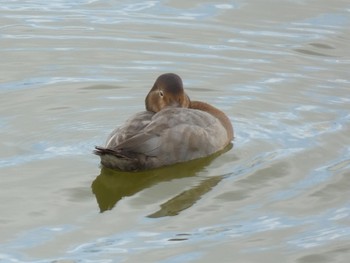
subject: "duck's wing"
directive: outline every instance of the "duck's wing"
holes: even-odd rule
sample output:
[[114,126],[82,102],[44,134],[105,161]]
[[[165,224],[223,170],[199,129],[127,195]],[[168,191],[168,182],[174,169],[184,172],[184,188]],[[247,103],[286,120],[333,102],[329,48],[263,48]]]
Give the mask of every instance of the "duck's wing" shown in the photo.
[[132,136],[121,142],[116,146],[115,150],[120,153],[126,156],[133,156],[136,154],[147,156],[150,162],[158,162],[157,166],[169,164],[203,157],[222,149],[225,145],[226,133],[219,120],[205,112],[197,110],[180,108],[164,109],[154,115],[149,123],[144,128],[139,130]]
[[143,111],[138,113],[137,113],[130,118],[121,126],[117,128],[109,135],[107,139],[105,148],[114,149],[115,149],[119,146],[118,145],[124,142],[138,134],[142,132],[145,128],[151,121],[154,114],[154,113],[147,111]]
[[155,114],[148,112],[143,112],[137,114],[123,125],[112,133],[107,142],[106,147],[97,147],[95,153],[101,156],[101,161],[105,166],[125,170],[136,170],[148,168],[153,168],[204,157],[223,149],[227,143],[227,132],[218,119],[206,112],[200,110],[184,108],[166,108]]

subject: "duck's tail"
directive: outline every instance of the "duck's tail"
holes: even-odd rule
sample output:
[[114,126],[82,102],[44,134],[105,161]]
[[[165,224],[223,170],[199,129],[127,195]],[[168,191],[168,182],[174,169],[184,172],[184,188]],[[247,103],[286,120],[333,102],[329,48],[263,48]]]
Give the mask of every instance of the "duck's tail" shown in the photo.
[[94,149],[93,153],[99,156],[103,156],[104,155],[109,154],[117,156],[118,154],[118,152],[111,149],[106,148],[99,146],[95,146],[95,151]]
[[94,149],[93,153],[101,157],[101,164],[106,167],[114,169],[118,169],[126,171],[138,170],[140,165],[140,164],[137,158],[134,158],[125,153],[111,149],[99,146],[95,146],[95,151]]

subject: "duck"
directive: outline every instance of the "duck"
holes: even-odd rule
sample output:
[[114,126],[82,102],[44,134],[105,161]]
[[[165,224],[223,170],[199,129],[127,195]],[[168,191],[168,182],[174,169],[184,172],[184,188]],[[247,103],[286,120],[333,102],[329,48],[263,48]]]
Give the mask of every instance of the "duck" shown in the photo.
[[132,116],[122,125],[114,130],[108,137],[104,147],[100,146],[95,147],[94,153],[100,157],[102,166],[113,169],[124,171],[138,171],[157,168],[209,156],[222,150],[231,143],[234,137],[234,131],[230,120],[224,112],[205,102],[191,100],[184,90],[182,79],[176,73],[166,73],[159,76],[145,98],[145,111],[138,112]]

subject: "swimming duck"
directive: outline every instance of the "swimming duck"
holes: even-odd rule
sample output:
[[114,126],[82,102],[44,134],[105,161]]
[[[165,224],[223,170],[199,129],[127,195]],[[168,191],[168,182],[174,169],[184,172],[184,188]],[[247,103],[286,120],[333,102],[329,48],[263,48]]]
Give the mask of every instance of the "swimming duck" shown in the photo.
[[234,134],[232,125],[229,119],[222,111],[207,103],[199,101],[191,101],[189,97],[184,90],[182,80],[178,75],[171,73],[167,73],[158,77],[145,99],[146,111],[139,112],[126,121],[126,123],[112,132],[108,138],[105,147],[96,146],[94,153],[100,156],[102,165],[109,168],[127,171],[133,171],[149,169],[164,166],[208,156],[223,149],[230,143],[233,138]]

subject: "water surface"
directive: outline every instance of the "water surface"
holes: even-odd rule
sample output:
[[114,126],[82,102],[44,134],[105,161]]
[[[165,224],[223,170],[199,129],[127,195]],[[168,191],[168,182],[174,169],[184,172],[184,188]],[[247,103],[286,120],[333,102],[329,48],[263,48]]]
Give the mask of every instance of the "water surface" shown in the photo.
[[[350,76],[350,4],[346,0],[326,1],[176,1],[55,1],[3,1],[0,5],[0,201],[0,262],[153,262],[345,262],[350,259],[350,138]],[[94,145],[102,144],[110,131],[132,114],[144,109],[144,98],[157,76],[166,72],[174,72],[181,75],[190,98],[206,101],[224,110],[230,118],[235,128],[233,147],[211,158],[135,174],[115,172],[99,168],[99,159],[91,154]]]

